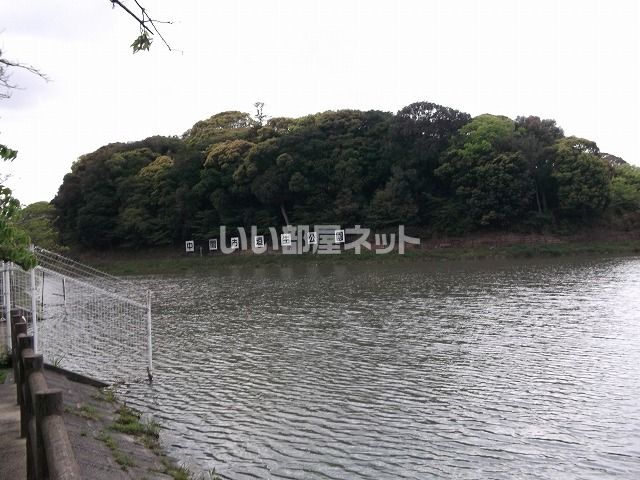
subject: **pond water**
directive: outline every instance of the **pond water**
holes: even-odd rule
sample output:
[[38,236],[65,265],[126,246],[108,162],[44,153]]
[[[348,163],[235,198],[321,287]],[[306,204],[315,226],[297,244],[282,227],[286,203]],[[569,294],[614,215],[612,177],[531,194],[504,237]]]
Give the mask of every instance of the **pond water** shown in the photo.
[[565,479],[640,478],[640,257],[506,261],[312,264],[278,267],[229,267],[203,275],[157,276],[136,279],[154,290],[154,384],[129,386],[127,400],[165,425],[161,438],[172,454],[198,470],[213,470],[233,480],[261,478],[291,479],[560,478]]

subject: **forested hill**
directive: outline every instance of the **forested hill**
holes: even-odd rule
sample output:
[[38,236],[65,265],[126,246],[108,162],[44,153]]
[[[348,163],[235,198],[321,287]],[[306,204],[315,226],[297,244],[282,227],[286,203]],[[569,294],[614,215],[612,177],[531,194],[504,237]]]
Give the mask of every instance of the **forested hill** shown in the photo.
[[532,116],[513,119],[487,114],[472,118],[468,113],[422,101],[403,108],[396,114],[378,111],[330,111],[300,118],[273,118],[263,123],[242,112],[223,112],[199,122],[180,137],[152,137],[137,142],[109,144],[81,157],[71,168],[52,203],[57,211],[57,224],[66,245],[100,248],[106,247],[175,244],[188,239],[206,239],[217,234],[220,224],[229,228],[255,225],[264,230],[290,223],[296,225],[337,224],[348,227],[356,224],[379,229],[405,224],[424,235],[435,233],[460,234],[484,229],[518,231],[570,228],[612,217],[635,219],[640,203],[640,169],[627,165],[617,157],[600,153],[594,141],[566,136],[556,122]]

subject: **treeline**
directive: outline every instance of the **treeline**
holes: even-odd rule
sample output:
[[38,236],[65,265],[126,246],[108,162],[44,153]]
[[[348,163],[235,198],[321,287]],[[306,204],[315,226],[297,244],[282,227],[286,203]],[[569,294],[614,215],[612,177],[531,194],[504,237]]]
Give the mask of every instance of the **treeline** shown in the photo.
[[330,111],[300,118],[273,118],[263,123],[242,112],[223,112],[197,123],[180,137],[152,137],[138,142],[109,144],[76,160],[53,201],[57,225],[64,245],[98,248],[176,244],[187,239],[206,239],[217,235],[219,226],[267,229],[284,225],[355,224],[380,229],[403,224],[422,234],[463,234],[483,229],[529,231],[564,229],[595,222],[611,216],[634,222],[640,203],[640,170],[611,155],[601,154],[593,141],[565,136],[555,121],[531,116],[514,119],[486,114],[473,118],[469,114],[431,103],[421,102],[407,106],[395,114],[378,111]]

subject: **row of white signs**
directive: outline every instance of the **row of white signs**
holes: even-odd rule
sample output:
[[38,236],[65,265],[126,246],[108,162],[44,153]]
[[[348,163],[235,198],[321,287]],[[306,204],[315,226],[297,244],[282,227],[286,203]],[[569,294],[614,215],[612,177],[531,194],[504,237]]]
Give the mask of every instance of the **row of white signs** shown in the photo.
[[[285,233],[280,235],[280,243],[282,247],[288,247],[292,246],[292,237],[290,233]],[[336,230],[334,233],[334,243],[339,244],[343,244],[345,241],[345,235],[344,230]],[[307,243],[310,245],[316,245],[318,242],[318,236],[317,232],[307,232]],[[254,244],[255,248],[262,248],[266,246],[264,239],[264,235],[254,236]],[[192,239],[185,242],[186,252],[195,252],[195,243]],[[231,237],[230,242],[232,249],[238,249],[240,246],[240,237]],[[209,239],[209,250],[212,251],[218,250],[218,239]]]

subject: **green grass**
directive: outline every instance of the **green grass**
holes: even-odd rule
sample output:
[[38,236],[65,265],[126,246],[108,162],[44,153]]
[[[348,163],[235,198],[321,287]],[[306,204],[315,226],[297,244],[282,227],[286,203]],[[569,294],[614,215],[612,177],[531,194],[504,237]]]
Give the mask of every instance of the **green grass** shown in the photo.
[[110,403],[114,403],[116,402],[116,398],[114,390],[108,387],[102,390],[102,393],[104,397],[104,400]]
[[164,251],[155,258],[151,250],[136,257],[130,256],[90,258],[85,259],[95,267],[117,275],[142,274],[176,274],[190,272],[202,272],[232,266],[258,266],[308,264],[326,264],[364,262],[374,262],[378,263],[421,260],[428,261],[459,260],[474,260],[492,258],[524,258],[587,255],[615,255],[640,253],[640,241],[634,240],[625,241],[593,242],[569,242],[549,244],[520,244],[489,246],[470,246],[408,249],[403,256],[397,253],[381,254],[365,250],[357,256],[351,251],[335,254],[314,254],[310,253],[298,255],[277,253],[256,255],[251,253],[207,256],[202,257],[196,256],[187,257],[176,252],[173,256],[168,256]]
[[[119,406],[115,413],[115,417],[108,429],[102,430],[96,438],[100,440],[111,450],[113,458],[125,472],[131,467],[135,466],[134,460],[123,452],[110,432],[115,432],[132,436],[139,442],[159,457],[163,468],[163,472],[177,480],[220,480],[213,470],[201,475],[196,475],[183,465],[177,465],[168,458],[162,449],[159,440],[159,432],[160,426],[154,422],[141,422],[141,414],[133,409],[126,406]],[[113,390],[109,388],[104,388],[94,398],[114,403],[116,401]],[[92,413],[91,406],[84,405],[69,410],[69,406],[65,409],[79,415]],[[80,436],[86,436],[84,429]]]
[[185,467],[181,465],[174,465],[169,459],[165,458],[162,461],[165,468],[164,473],[170,476],[175,480],[192,480],[192,475],[190,471]]
[[92,396],[94,399],[111,403],[115,403],[117,400],[115,392],[112,387],[106,387],[99,390],[97,394]]
[[116,412],[117,416],[111,427],[113,430],[135,436],[142,437],[150,437],[156,439],[159,437],[159,425],[154,422],[144,423],[140,421],[140,414],[125,406],[121,406]]
[[[137,438],[144,446],[160,457],[164,469],[164,473],[171,476],[176,480],[220,480],[214,471],[198,476],[194,475],[189,469],[182,465],[175,465],[164,453],[159,443],[159,425],[154,422],[142,422],[140,413],[126,406],[120,406],[116,412],[116,416],[110,428],[113,431],[133,436]],[[127,457],[118,449],[117,445],[111,436],[103,430],[101,438],[105,443],[112,450],[115,460],[123,467],[133,466],[127,462]]]
[[84,418],[91,419],[97,419],[98,417],[98,413],[95,407],[94,407],[90,405],[81,405],[78,409],[78,415],[79,415]]
[[340,254],[318,254],[284,255],[279,253],[258,255],[250,254],[236,254],[199,257],[187,257],[177,256],[173,258],[127,258],[111,259],[107,261],[101,260],[89,260],[90,264],[96,268],[115,275],[174,273],[182,273],[204,271],[231,266],[257,266],[286,265],[312,263],[324,263],[349,262],[376,259],[380,260],[384,257],[402,257],[398,255],[377,255],[371,252],[363,252],[360,256],[349,252],[344,252]]
[[10,365],[10,356],[6,353],[2,353],[0,356],[0,384],[4,383],[8,374],[11,370]]
[[66,406],[64,409],[65,413],[68,413],[76,415],[86,419],[97,420],[98,418],[98,411],[94,406],[86,404],[82,404],[75,407]]
[[521,244],[498,246],[457,247],[417,250],[407,251],[404,257],[408,259],[457,260],[477,260],[495,258],[541,258],[588,255],[617,255],[636,254],[640,253],[640,241],[625,241],[623,242],[564,243],[544,244]]
[[58,357],[56,355],[53,359],[52,365],[57,368],[62,368],[62,363],[65,357],[66,356],[62,355]]
[[162,461],[165,468],[164,473],[170,476],[175,480],[220,480],[220,477],[216,474],[214,469],[203,474],[197,475],[193,473],[184,465],[174,465],[168,458],[164,458]]
[[155,422],[142,422],[140,419],[141,417],[139,413],[125,406],[121,406],[116,412],[117,415],[110,428],[111,430],[130,435],[136,437],[140,443],[157,455],[162,456],[163,452],[159,442],[159,432],[160,426]]
[[111,451],[115,461],[116,461],[125,472],[128,468],[135,465],[132,459],[127,455],[122,452],[113,438],[106,432],[102,431],[98,437]]

